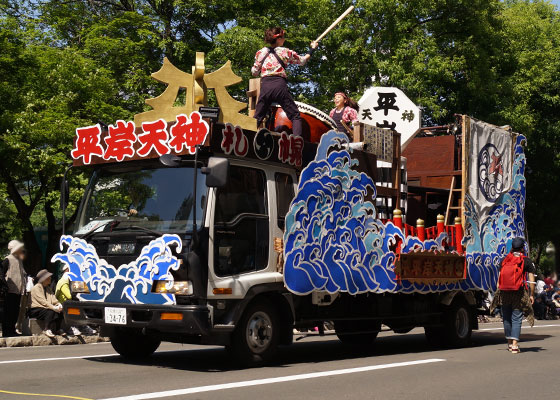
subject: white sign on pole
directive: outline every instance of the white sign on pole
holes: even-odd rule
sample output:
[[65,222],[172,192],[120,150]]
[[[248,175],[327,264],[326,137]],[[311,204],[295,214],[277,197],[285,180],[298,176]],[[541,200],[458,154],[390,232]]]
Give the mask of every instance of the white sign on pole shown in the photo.
[[372,87],[367,90],[359,101],[359,121],[365,124],[372,125],[383,128],[392,129],[401,134],[401,147],[405,147],[407,143],[414,135],[421,126],[421,111],[400,89],[392,87]]

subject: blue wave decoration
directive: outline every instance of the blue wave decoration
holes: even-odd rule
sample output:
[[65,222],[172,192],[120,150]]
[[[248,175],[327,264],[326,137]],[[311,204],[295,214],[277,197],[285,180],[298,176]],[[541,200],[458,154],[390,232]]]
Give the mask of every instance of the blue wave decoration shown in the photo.
[[67,235],[61,237],[60,244],[61,252],[56,254],[52,257],[52,262],[59,261],[69,266],[70,280],[87,282],[90,293],[86,294],[78,294],[78,299],[84,301],[93,301],[136,304],[176,304],[175,296],[171,294],[152,293],[152,285],[154,280],[162,280],[173,281],[171,271],[179,269],[179,262],[172,252],[170,246],[174,243],[177,252],[181,252],[182,244],[180,236],[167,234],[152,241],[142,249],[139,257],[132,262],[121,266],[117,269],[99,257],[94,246],[81,239]]
[[404,232],[391,222],[384,224],[379,219],[373,202],[376,197],[374,181],[367,175],[354,169],[359,162],[352,158],[347,136],[331,130],[321,138],[315,158],[302,172],[297,192],[285,220],[284,247],[284,278],[286,286],[293,293],[303,295],[316,290],[357,294],[367,292],[385,292],[422,293],[454,290],[485,289],[495,289],[499,259],[505,254],[507,241],[523,232],[524,228],[523,210],[525,191],[523,172],[525,160],[521,143],[524,138],[519,137],[515,149],[514,184],[512,190],[500,197],[480,228],[477,224],[478,219],[473,207],[466,207],[467,226],[464,244],[466,248],[468,279],[458,283],[430,285],[398,280],[394,271],[396,256],[396,244],[400,243],[400,253],[407,253],[420,250],[443,251],[447,235],[443,233],[433,240],[422,241],[413,236],[405,237]]

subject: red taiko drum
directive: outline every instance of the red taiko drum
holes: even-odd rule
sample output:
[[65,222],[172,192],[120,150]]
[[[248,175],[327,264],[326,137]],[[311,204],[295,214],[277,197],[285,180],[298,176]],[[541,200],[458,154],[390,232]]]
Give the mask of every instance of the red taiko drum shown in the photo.
[[[315,143],[319,143],[321,136],[331,130],[337,130],[336,123],[325,113],[313,107],[303,103],[297,102],[296,103],[302,118],[302,135],[305,141]],[[269,122],[269,130],[280,132],[292,133],[292,123],[287,116],[283,109],[279,106],[273,106],[272,109],[273,120]]]

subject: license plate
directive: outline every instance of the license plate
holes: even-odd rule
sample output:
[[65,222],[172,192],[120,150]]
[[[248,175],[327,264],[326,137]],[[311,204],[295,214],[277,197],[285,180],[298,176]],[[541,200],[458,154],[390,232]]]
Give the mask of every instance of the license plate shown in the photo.
[[110,245],[109,243],[107,254],[116,255],[127,255],[134,254],[135,250],[135,244],[133,243],[111,243]]
[[109,324],[126,325],[126,309],[124,308],[120,308],[106,307],[105,310],[105,323]]

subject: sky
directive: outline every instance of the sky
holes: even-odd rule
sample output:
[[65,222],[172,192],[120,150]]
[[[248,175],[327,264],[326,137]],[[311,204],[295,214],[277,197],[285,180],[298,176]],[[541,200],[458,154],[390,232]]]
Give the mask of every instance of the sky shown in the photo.
[[552,3],[556,5],[559,10],[560,8],[560,0],[551,0],[551,4]]

